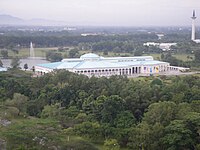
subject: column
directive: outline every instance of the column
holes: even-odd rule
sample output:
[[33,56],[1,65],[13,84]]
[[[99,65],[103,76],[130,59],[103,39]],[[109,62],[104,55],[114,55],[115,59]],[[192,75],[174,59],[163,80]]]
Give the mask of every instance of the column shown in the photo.
[[129,74],[131,77],[131,71],[132,71],[130,67],[129,69]]
[[134,67],[132,67],[132,74],[134,74]]

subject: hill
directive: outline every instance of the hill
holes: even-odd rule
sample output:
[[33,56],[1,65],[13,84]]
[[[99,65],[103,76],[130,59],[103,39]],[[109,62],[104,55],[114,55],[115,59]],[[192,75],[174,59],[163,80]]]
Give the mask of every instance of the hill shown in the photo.
[[11,16],[11,15],[2,14],[1,16],[0,14],[0,21],[1,19],[0,24],[12,24],[10,25],[14,24],[12,25],[17,24],[23,24],[24,22],[24,20],[20,18]]
[[29,20],[25,20],[17,17],[5,14],[0,14],[0,25],[29,25],[27,26],[32,25],[38,25],[53,26],[66,25],[66,22],[61,21],[49,20],[41,18],[34,18]]

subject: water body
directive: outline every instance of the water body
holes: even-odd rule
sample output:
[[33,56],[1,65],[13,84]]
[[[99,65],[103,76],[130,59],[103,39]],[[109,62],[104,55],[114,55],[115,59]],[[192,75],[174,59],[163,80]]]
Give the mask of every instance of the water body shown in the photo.
[[[34,66],[38,64],[48,63],[50,62],[45,59],[46,58],[38,57],[33,57],[35,58],[30,57],[25,59],[20,59],[20,63],[21,61],[20,66],[23,70],[24,66],[24,64],[26,64],[27,62],[28,66],[28,70],[32,68]],[[9,68],[11,63],[11,59],[1,59],[2,63],[3,63],[3,67]]]

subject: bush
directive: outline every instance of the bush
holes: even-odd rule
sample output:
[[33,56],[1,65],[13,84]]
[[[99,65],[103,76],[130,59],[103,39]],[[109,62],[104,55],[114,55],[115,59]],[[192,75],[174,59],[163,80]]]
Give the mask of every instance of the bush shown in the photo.
[[77,141],[71,141],[68,143],[63,147],[61,148],[64,150],[73,150],[71,149],[76,150],[98,150],[98,148],[97,148],[92,144],[88,142],[81,140]]
[[116,139],[107,139],[109,140],[105,140],[104,144],[105,150],[119,150],[120,148],[120,147]]

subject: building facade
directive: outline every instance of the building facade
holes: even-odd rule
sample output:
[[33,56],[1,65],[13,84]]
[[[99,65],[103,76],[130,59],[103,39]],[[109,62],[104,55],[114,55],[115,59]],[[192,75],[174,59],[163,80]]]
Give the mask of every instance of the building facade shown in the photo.
[[56,70],[63,69],[79,74],[83,74],[89,76],[98,76],[96,77],[106,76],[108,77],[114,75],[124,75],[129,76],[144,75],[157,74],[161,72],[166,72],[172,69],[173,69],[170,65],[169,63],[155,60],[154,61],[152,56],[148,56],[128,57],[102,57],[92,53],[88,53],[81,56],[80,58],[64,59],[60,62],[49,63],[45,64],[39,64],[35,66],[35,71],[38,73],[43,74],[51,72]]

